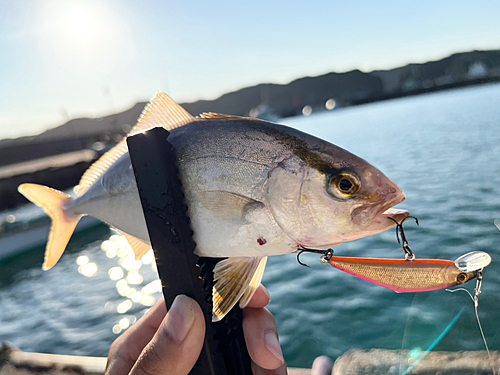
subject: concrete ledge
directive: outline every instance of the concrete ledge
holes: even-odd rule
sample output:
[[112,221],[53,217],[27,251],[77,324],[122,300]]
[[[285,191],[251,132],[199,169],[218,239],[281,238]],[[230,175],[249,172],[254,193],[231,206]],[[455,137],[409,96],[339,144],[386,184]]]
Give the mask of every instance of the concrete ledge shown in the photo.
[[[45,375],[74,375],[102,375],[104,372],[107,358],[63,355],[23,352],[16,348],[0,344],[0,375],[29,375],[34,374]],[[310,369],[288,369],[289,375],[310,375]]]
[[[371,350],[352,350],[337,359],[333,368],[332,375],[382,375],[395,374],[402,375],[412,366],[410,373],[414,375],[467,375],[471,374],[478,375],[493,374],[493,370],[500,375],[500,352],[491,352],[491,360],[485,351],[469,352],[430,352],[422,360],[412,358],[410,351],[396,351],[376,349]],[[28,375],[32,374],[65,375],[69,374],[90,375],[103,375],[107,358],[99,357],[87,357],[23,352],[6,345],[0,345],[0,375]],[[311,375],[311,369],[288,368],[289,375]]]
[[23,352],[7,345],[0,345],[0,375],[18,375],[39,374],[62,375],[68,374],[91,375],[100,375],[104,373],[106,362],[106,358],[96,357],[89,357],[35,353]]
[[429,375],[433,374],[448,375],[460,375],[473,374],[480,375],[493,374],[493,369],[498,375],[500,372],[500,352],[491,352],[491,361],[486,351],[448,352],[429,352],[424,358],[419,361],[424,352],[413,358],[410,351],[395,351],[387,350],[373,349],[368,351],[360,350],[353,350],[349,351],[337,359],[334,365],[332,375],[369,375],[403,374],[408,370],[410,366],[414,366],[409,373],[413,375]]

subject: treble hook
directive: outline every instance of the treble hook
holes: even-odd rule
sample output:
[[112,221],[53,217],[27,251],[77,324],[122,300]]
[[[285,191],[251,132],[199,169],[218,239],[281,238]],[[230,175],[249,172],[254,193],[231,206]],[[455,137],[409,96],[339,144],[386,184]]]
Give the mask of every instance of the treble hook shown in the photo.
[[[402,248],[405,253],[405,259],[409,261],[413,261],[416,258],[414,254],[410,248],[408,242],[406,238],[402,224],[409,218],[411,218],[415,219],[417,225],[419,225],[418,219],[416,217],[412,216],[407,216],[398,223],[394,218],[390,217],[387,218],[389,219],[396,223],[396,232],[397,240],[400,245],[402,241]],[[401,241],[400,239],[401,236]]]
[[323,250],[310,249],[302,247],[301,247],[299,252],[297,254],[297,260],[300,265],[310,268],[308,265],[300,261],[300,255],[305,252],[315,253],[319,254],[323,254],[323,255],[320,259],[321,263],[323,264],[327,264],[333,256],[334,250],[330,248],[331,249]]

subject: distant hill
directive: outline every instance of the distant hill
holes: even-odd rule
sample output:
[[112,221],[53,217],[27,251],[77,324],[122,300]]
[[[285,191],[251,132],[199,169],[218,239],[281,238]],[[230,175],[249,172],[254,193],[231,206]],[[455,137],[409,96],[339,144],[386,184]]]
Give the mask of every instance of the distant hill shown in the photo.
[[[457,53],[440,60],[419,64],[412,64],[389,70],[383,70],[366,73],[356,70],[343,73],[330,73],[314,77],[304,77],[284,85],[268,83],[244,88],[224,95],[214,100],[204,100],[181,104],[187,111],[194,115],[206,112],[215,112],[249,117],[251,110],[263,104],[280,118],[301,114],[303,107],[309,105],[314,110],[325,110],[325,102],[331,98],[336,102],[336,108],[457,87],[496,81],[500,81],[500,50]],[[114,143],[124,135],[135,123],[146,103],[141,102],[126,111],[97,119],[87,118],[74,119],[62,125],[35,136],[0,140],[0,165],[10,164],[15,161],[29,160],[47,152],[57,154],[91,146],[95,142]],[[72,139],[72,145],[60,145],[40,153],[34,151],[34,145]],[[33,149],[34,154],[29,152],[15,155],[2,152],[22,145]]]
[[500,49],[489,51],[476,51],[454,54],[441,60],[419,64],[412,64],[389,70],[366,73],[356,70],[344,73],[329,73],[321,76],[300,78],[286,85],[270,84],[262,84],[225,94],[213,101],[199,101],[192,103],[184,103],[183,107],[191,113],[196,114],[204,112],[218,112],[244,116],[248,116],[252,109],[263,103],[279,116],[284,117],[300,114],[304,106],[308,105],[316,109],[324,110],[325,102],[330,99],[334,99],[337,107],[342,107],[381,100],[468,85],[496,81],[500,80]]
[[330,73],[315,77],[306,77],[295,80],[286,85],[270,84],[262,84],[225,94],[213,101],[199,101],[192,103],[182,103],[183,107],[191,113],[214,112],[244,116],[248,116],[251,109],[265,103],[270,109],[281,117],[285,117],[299,114],[305,105],[315,106],[319,104],[323,105],[329,99],[334,98],[341,105],[346,106],[357,101],[379,96],[383,94],[383,87],[382,80],[377,76],[357,70],[344,73]]

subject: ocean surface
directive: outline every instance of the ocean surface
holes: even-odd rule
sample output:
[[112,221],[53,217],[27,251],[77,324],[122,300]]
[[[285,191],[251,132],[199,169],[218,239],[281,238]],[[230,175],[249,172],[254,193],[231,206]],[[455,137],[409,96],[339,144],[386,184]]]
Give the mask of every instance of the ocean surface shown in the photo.
[[[486,251],[492,256],[494,262],[484,271],[484,282],[479,305],[479,314],[490,349],[500,351],[500,231],[494,224],[495,219],[500,220],[500,84],[495,84],[382,102],[287,119],[283,123],[328,140],[366,159],[379,168],[405,191],[408,198],[401,206],[419,218],[420,227],[410,220],[404,225],[410,245],[418,258],[454,259],[470,251]],[[413,349],[413,355],[430,347],[465,306],[465,311],[433,350],[484,350],[471,299],[465,292],[450,293],[445,291],[399,294],[361,280],[319,262],[319,255],[302,255],[301,260],[311,265],[309,269],[298,264],[294,255],[270,258],[263,280],[273,299],[269,307],[277,319],[284,353],[289,366],[308,367],[318,355],[326,355],[334,359],[353,348]],[[152,255],[136,262],[123,239],[102,225],[75,238],[57,266],[48,272],[42,272],[43,249],[39,248],[0,263],[0,341],[9,341],[25,351],[80,355],[107,356],[110,344],[142,315],[161,295]],[[335,254],[341,256],[403,258],[403,253],[396,240],[395,231],[391,231],[336,247]],[[469,282],[467,288],[473,290],[475,283]]]

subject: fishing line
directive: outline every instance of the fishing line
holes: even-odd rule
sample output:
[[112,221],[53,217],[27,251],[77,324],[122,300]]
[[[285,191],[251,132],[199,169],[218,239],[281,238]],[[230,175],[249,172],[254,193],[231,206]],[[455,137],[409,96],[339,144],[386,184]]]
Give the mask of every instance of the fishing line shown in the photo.
[[453,327],[457,322],[463,313],[466,309],[467,308],[463,307],[462,308],[459,312],[455,317],[438,337],[428,348],[412,365],[408,367],[404,373],[401,375],[407,375],[426,357],[435,347],[446,335]]
[[[418,311],[416,307],[414,307],[415,301],[416,296],[417,298],[417,293],[414,293],[410,307],[410,309],[406,322],[405,329],[403,334],[402,345],[401,349],[404,350],[405,346],[407,345],[409,346],[406,340],[407,338],[407,333],[410,322],[410,318],[413,314],[414,311]],[[400,357],[399,364],[399,373],[401,373],[401,372],[403,365]]]
[[492,358],[487,343],[478,314],[478,306],[474,298],[470,292],[470,291],[464,288],[458,288],[453,290],[449,289],[444,289],[447,291],[453,293],[457,291],[466,291],[469,296],[474,304],[475,308],[474,307],[476,318],[481,335],[488,355],[488,357],[493,366],[492,365],[493,374],[496,375]]

